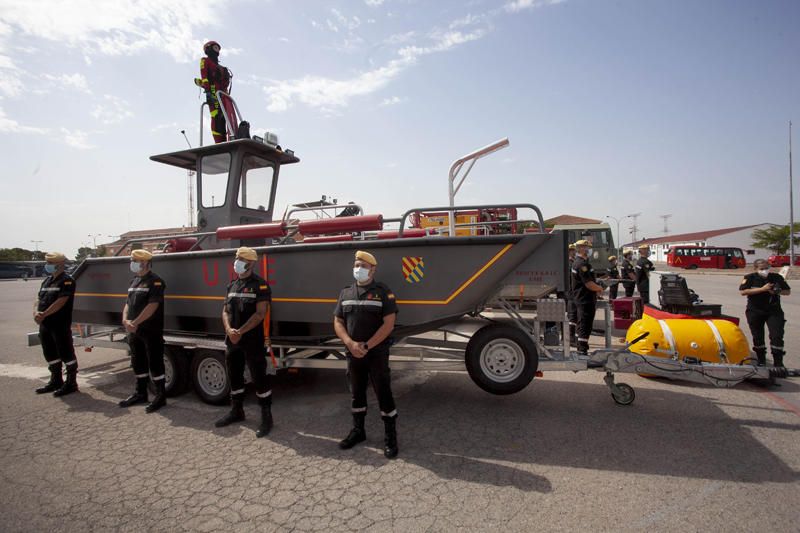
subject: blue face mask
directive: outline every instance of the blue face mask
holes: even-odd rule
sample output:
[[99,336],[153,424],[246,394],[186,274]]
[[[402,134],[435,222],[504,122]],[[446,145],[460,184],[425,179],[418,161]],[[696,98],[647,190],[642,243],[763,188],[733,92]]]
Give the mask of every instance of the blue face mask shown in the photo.
[[46,264],[44,268],[47,273],[49,274],[53,274],[57,269],[57,265],[51,264]]

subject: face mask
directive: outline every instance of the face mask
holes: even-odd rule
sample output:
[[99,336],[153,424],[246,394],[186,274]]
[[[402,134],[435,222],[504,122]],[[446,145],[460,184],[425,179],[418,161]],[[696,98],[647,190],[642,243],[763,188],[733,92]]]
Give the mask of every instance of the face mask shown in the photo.
[[353,275],[356,281],[362,283],[368,280],[370,271],[366,268],[362,267],[357,267],[353,269]]
[[130,264],[130,270],[135,274],[139,274],[142,269],[142,265],[141,263],[132,261]]
[[238,275],[244,274],[247,270],[247,262],[237,259],[234,263],[234,270]]
[[758,274],[762,277],[767,277],[769,273],[769,271],[768,269],[764,269],[762,270],[758,270]]
[[52,274],[57,270],[57,266],[53,264],[46,264],[44,268],[45,270],[48,274]]

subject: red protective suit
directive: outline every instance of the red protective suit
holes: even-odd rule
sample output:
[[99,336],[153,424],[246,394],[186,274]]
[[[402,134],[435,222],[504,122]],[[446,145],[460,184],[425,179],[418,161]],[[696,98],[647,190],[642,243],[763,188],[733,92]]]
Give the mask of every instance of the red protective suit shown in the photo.
[[224,116],[220,109],[220,104],[216,94],[218,90],[229,92],[230,76],[228,69],[219,64],[215,58],[207,56],[200,60],[200,65],[201,77],[198,84],[205,90],[211,117],[211,126],[212,134],[216,143],[227,141],[227,135],[226,124]]

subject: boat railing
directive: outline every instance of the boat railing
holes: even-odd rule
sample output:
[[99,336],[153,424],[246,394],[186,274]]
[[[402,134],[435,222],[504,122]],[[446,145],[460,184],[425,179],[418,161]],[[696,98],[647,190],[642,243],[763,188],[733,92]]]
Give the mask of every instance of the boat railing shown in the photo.
[[133,244],[183,238],[197,238],[197,240],[188,251],[194,251],[207,237],[215,235],[215,232],[196,232],[194,233],[189,233],[169,234],[127,239],[113,255],[113,257],[117,257],[129,246]]
[[[403,214],[399,221],[400,225],[398,236],[402,237],[405,226],[405,222],[408,217],[415,213],[424,212],[447,212],[450,219],[454,219],[454,215],[459,211],[472,210],[485,210],[511,208],[525,208],[533,210],[536,213],[538,226],[541,233],[545,232],[544,220],[541,212],[539,208],[533,204],[527,203],[521,203],[517,204],[505,204],[475,205],[424,207],[410,209]],[[524,220],[505,220],[501,221],[481,221],[473,223],[469,223],[459,224],[459,226],[474,226],[498,223],[499,224],[509,224],[527,222]]]

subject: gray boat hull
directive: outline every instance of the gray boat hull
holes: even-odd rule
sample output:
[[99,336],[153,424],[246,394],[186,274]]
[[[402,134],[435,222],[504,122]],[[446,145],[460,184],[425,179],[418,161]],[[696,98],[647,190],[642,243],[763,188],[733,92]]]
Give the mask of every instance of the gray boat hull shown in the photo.
[[[567,276],[565,235],[557,232],[550,234],[505,235],[474,237],[440,237],[317,244],[297,244],[260,247],[258,271],[269,283],[272,291],[271,332],[273,340],[318,341],[333,337],[333,312],[340,290],[353,282],[351,270],[355,250],[364,249],[374,254],[379,262],[376,279],[388,285],[395,293],[399,310],[395,335],[401,337],[434,329],[468,314],[478,312],[495,297],[532,299],[564,289]],[[221,312],[227,285],[233,277],[233,249],[156,255],[152,269],[166,282],[165,331],[222,337]],[[75,272],[77,288],[73,319],[77,323],[118,326],[131,277],[128,257],[87,259]],[[409,266],[417,266],[409,276]]]

